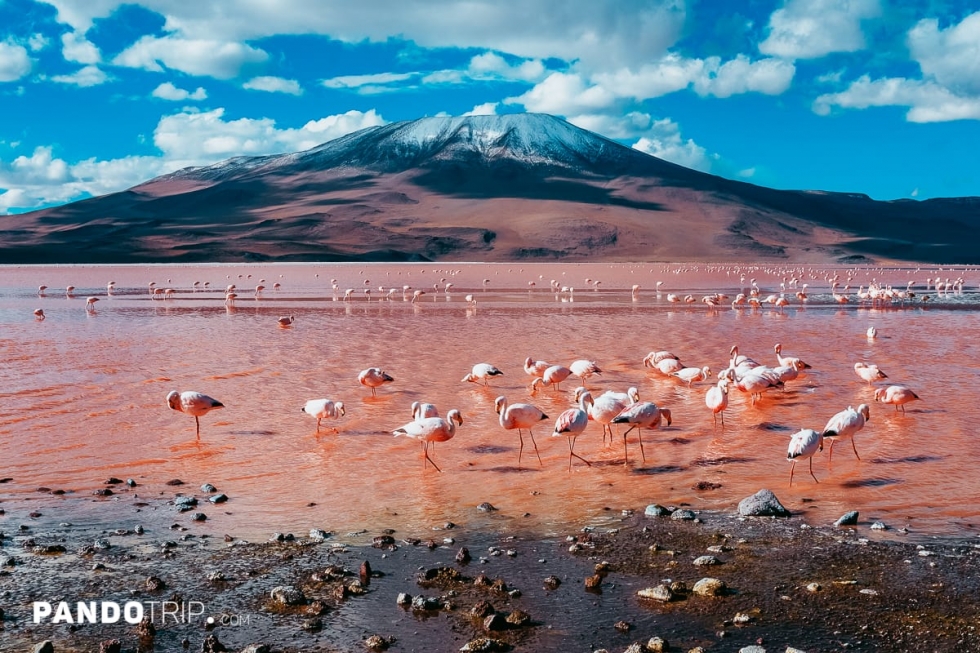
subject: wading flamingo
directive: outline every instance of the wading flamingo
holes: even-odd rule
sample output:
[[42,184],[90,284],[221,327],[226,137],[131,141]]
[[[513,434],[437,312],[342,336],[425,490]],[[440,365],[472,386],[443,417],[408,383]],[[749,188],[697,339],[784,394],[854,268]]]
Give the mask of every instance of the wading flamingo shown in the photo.
[[518,429],[519,433],[520,444],[518,464],[519,469],[524,445],[523,441],[522,430],[527,428],[540,466],[542,464],[533,435],[532,427],[539,421],[548,419],[547,415],[536,407],[529,404],[521,403],[509,404],[504,396],[498,396],[495,401],[495,410],[499,416],[500,426],[508,430]]
[[875,401],[888,404],[894,404],[897,411],[900,406],[904,415],[905,412],[904,404],[920,399],[912,390],[904,386],[893,385],[886,388],[880,388],[875,391]]
[[473,366],[471,372],[464,377],[461,382],[475,382],[482,381],[484,386],[488,386],[488,379],[493,376],[504,375],[501,371],[493,365],[485,363],[478,363]]
[[389,383],[395,380],[383,370],[381,368],[371,367],[360,372],[358,376],[358,381],[363,385],[372,389],[372,396],[376,396],[376,389],[385,383]]
[[170,408],[194,416],[196,424],[196,434],[199,438],[200,432],[200,428],[199,417],[204,415],[214,409],[223,408],[224,404],[217,400],[211,397],[195,391],[188,391],[180,392],[173,390],[167,396],[167,403]]
[[812,466],[812,457],[818,451],[822,451],[823,447],[823,438],[822,434],[811,429],[803,429],[792,436],[787,452],[787,460],[792,462],[790,481],[791,486],[795,469],[796,459],[803,458],[809,459],[809,471],[815,482],[819,482],[813,473]]
[[861,378],[867,382],[869,386],[875,381],[888,378],[886,374],[880,370],[876,364],[870,364],[862,362],[859,362],[854,364],[855,373]]
[[823,438],[830,439],[829,456],[828,464],[832,459],[834,444],[837,440],[850,438],[856,457],[860,460],[854,441],[854,435],[863,428],[870,419],[869,407],[865,404],[861,404],[856,410],[850,406],[846,409],[837,413],[829,420],[822,433]]
[[429,456],[427,451],[429,443],[444,442],[453,438],[456,432],[456,426],[464,424],[460,410],[452,409],[448,413],[445,419],[438,417],[431,417],[412,421],[393,431],[394,436],[402,435],[413,438],[421,442],[423,454],[423,470],[427,461],[431,463],[439,473],[441,470]]
[[586,397],[592,398],[587,391],[580,399],[580,407],[569,409],[561,413],[557,419],[552,436],[556,437],[564,435],[568,438],[570,452],[568,470],[571,471],[572,457],[577,458],[591,467],[591,463],[574,452],[574,443],[577,437],[584,431],[588,424],[588,415],[586,411]]
[[654,430],[660,427],[662,420],[666,420],[668,425],[672,424],[670,409],[662,408],[651,402],[637,402],[626,408],[612,420],[612,423],[627,423],[632,426],[623,433],[624,451],[624,465],[628,464],[627,436],[629,432],[636,428],[643,461],[645,462],[645,455],[642,442],[642,428]]
[[708,389],[705,396],[705,401],[706,405],[712,412],[715,425],[717,425],[718,416],[720,413],[722,426],[724,426],[724,412],[728,405],[728,389],[729,380],[726,378],[720,378],[716,384]]
[[[343,402],[339,401],[334,401],[324,398],[322,399],[315,399],[307,401],[302,411],[317,419],[317,432],[319,432],[322,419],[327,418],[338,419],[345,415],[345,408]],[[335,426],[333,431],[339,431]]]

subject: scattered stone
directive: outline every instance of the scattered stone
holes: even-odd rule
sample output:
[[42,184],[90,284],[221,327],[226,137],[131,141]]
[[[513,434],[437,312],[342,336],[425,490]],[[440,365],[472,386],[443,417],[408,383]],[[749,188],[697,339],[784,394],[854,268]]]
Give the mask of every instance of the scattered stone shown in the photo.
[[584,584],[587,591],[594,591],[600,588],[602,580],[601,576],[597,574],[590,576],[585,578]]
[[322,601],[318,600],[313,600],[307,605],[306,612],[309,614],[316,616],[322,615],[327,613],[329,609],[326,603]]
[[740,501],[738,508],[739,514],[743,516],[772,516],[787,517],[791,514],[779,501],[771,490],[765,489],[761,489],[755,494]]
[[732,620],[733,624],[738,625],[746,625],[755,619],[753,616],[746,613],[742,613],[740,612],[735,615]]
[[838,527],[848,525],[856,525],[858,521],[859,511],[850,511],[841,516],[839,519],[834,522],[834,526]]
[[128,478],[126,481],[126,485],[130,487],[135,487],[138,485],[136,481],[132,478]]
[[552,575],[544,579],[544,588],[548,590],[556,590],[561,584],[561,580],[556,576]]
[[104,484],[109,485],[114,485],[121,484],[124,482],[120,479],[115,477],[111,477],[104,481]]
[[46,640],[42,642],[35,645],[32,649],[33,653],[54,653],[54,646],[50,640]]
[[94,491],[92,495],[99,496],[112,496],[113,494],[112,490],[108,488],[102,488]]
[[146,640],[153,639],[156,634],[156,630],[149,616],[145,616],[136,627],[137,636],[141,639]]
[[218,640],[217,635],[209,634],[205,638],[202,647],[202,653],[223,653],[229,650]]
[[478,638],[469,642],[462,647],[459,651],[469,651],[487,653],[510,651],[510,645],[501,640],[486,638]]
[[370,580],[372,572],[371,566],[368,560],[364,560],[360,566],[359,571],[359,578],[361,585],[366,586],[370,584]]
[[887,530],[888,527],[882,522],[880,521],[876,521],[869,527],[873,530]]
[[315,541],[321,542],[331,537],[331,533],[321,529],[314,528],[309,531],[309,538]]
[[440,599],[431,597],[417,596],[412,599],[411,604],[412,609],[418,611],[439,611],[442,607],[442,603]]
[[197,512],[199,513],[195,513],[192,517],[192,521],[198,522],[202,522],[207,520],[207,516],[205,513]]
[[392,550],[396,547],[395,540],[391,535],[381,535],[373,538],[372,545],[374,548],[385,549],[390,549]]
[[411,605],[413,601],[413,597],[409,594],[405,593],[399,593],[396,599],[396,604],[402,606]]
[[145,533],[145,528],[141,525],[137,525],[134,530],[135,533],[140,535]]
[[642,598],[664,602],[672,601],[675,597],[674,593],[668,585],[660,584],[653,587],[642,589],[637,592],[637,595]]
[[277,586],[271,590],[270,597],[276,603],[289,606],[296,605],[302,605],[306,603],[306,597],[300,590],[292,586]]
[[750,645],[739,649],[739,653],[766,653],[766,649],[764,647],[757,645]]
[[498,509],[488,502],[483,502],[477,506],[477,510],[481,512],[490,512],[495,511]]
[[718,596],[724,594],[727,589],[727,585],[721,580],[713,578],[703,578],[694,585],[692,592],[701,596]]
[[719,489],[722,487],[722,484],[708,481],[699,481],[691,488],[697,491],[703,491]]
[[644,515],[648,517],[656,517],[667,516],[671,514],[671,511],[667,508],[658,504],[651,504],[645,507]]
[[469,563],[472,559],[470,553],[466,547],[461,547],[457,553],[455,557],[456,562],[464,565]]
[[397,641],[394,637],[387,637],[379,635],[373,635],[364,640],[365,646],[370,649],[380,651],[386,650]]
[[228,501],[228,497],[223,493],[219,493],[209,497],[208,500],[213,504],[219,504]]
[[304,621],[301,626],[304,631],[312,633],[320,632],[323,627],[323,621],[319,618],[315,617]]
[[424,586],[432,584],[440,584],[462,582],[462,576],[459,571],[454,568],[448,567],[439,567],[425,570],[417,575],[417,583]]
[[669,649],[669,646],[667,641],[659,637],[652,637],[646,644],[646,649],[651,653],[663,653]]
[[813,593],[822,591],[823,587],[819,583],[815,582],[810,582],[806,587],[807,590]]
[[712,555],[705,555],[697,558],[692,562],[696,566],[705,566],[720,565],[724,563],[718,558]]
[[179,479],[173,479],[166,482],[165,485],[170,486],[177,486],[184,485],[183,481]]
[[633,627],[631,623],[621,620],[614,624],[614,628],[620,632],[626,633],[630,631]]
[[206,577],[209,582],[222,582],[226,580],[225,576],[222,572],[218,571],[208,573]]
[[212,493],[217,492],[217,488],[213,485],[209,483],[205,483],[200,487],[200,491],[204,493]]
[[154,576],[149,576],[145,582],[145,586],[148,591],[158,591],[166,588],[166,585],[164,581],[158,577]]
[[241,651],[241,653],[270,653],[271,651],[270,646],[263,644],[251,644]]
[[867,588],[866,588],[859,590],[859,592],[860,593],[867,595],[875,596],[878,595],[878,591],[873,589]]
[[481,600],[472,607],[470,611],[471,615],[478,618],[483,619],[495,613],[496,611],[492,604],[485,600]]
[[508,614],[506,618],[507,623],[515,627],[523,627],[527,625],[531,622],[531,618],[529,614],[521,610],[517,609]]
[[99,653],[121,653],[121,644],[120,640],[116,639],[106,640],[101,642],[99,648]]
[[109,540],[104,538],[100,538],[94,541],[94,548],[100,550],[106,550],[111,548],[112,546]]
[[685,509],[679,509],[670,514],[670,518],[673,520],[682,520],[691,521],[696,519],[696,515],[693,511]]
[[176,496],[173,503],[176,509],[180,512],[185,512],[190,510],[197,506],[198,502],[196,498],[192,496]]
[[36,554],[43,555],[65,553],[67,550],[65,546],[58,544],[52,545],[40,545],[31,547],[31,551]]

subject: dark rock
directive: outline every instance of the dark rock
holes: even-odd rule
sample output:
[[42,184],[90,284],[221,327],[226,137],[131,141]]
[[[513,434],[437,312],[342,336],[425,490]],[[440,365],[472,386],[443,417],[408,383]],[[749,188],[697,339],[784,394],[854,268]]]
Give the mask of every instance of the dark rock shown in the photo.
[[202,522],[207,520],[207,515],[204,513],[197,512],[199,513],[195,513],[192,517],[192,520],[196,522]]
[[65,553],[67,550],[65,546],[58,544],[53,545],[45,545],[35,546],[31,549],[33,553],[43,555]]
[[381,535],[373,538],[372,545],[374,548],[385,549],[393,549],[395,546],[395,539],[390,535]]
[[200,491],[204,493],[212,493],[217,492],[217,488],[209,483],[205,483],[200,487]]
[[411,605],[413,602],[413,597],[406,593],[399,593],[396,599],[396,603],[401,606]]
[[365,560],[360,566],[359,571],[359,575],[360,583],[365,586],[369,585],[372,571],[369,561]]
[[671,588],[663,584],[658,585],[653,587],[642,589],[637,592],[637,595],[642,598],[664,602],[670,602],[675,598],[675,594]]
[[147,591],[158,591],[163,589],[167,586],[164,581],[158,577],[154,576],[151,576],[146,579],[145,584]]
[[672,512],[670,518],[673,520],[682,520],[691,521],[696,519],[696,515],[693,511],[685,509],[679,509]]
[[329,609],[329,608],[325,602],[318,600],[312,600],[308,605],[306,609],[307,613],[312,615],[317,616],[325,614]]
[[373,650],[382,651],[386,650],[396,642],[396,638],[391,636],[387,637],[379,635],[373,635],[364,640],[364,645],[368,648]]
[[137,636],[141,639],[153,639],[156,634],[156,629],[148,616],[142,619],[136,627]]
[[471,615],[478,618],[483,619],[497,612],[490,602],[485,600],[481,600],[472,607],[470,611]]
[[486,617],[483,622],[483,628],[488,631],[492,632],[506,630],[509,625],[504,616],[498,613],[493,613]]
[[658,504],[651,504],[646,507],[644,512],[645,516],[650,517],[656,517],[667,516],[671,514],[671,511],[669,509]]
[[420,611],[439,611],[442,607],[442,602],[437,598],[419,596],[412,598],[411,605],[413,610]]
[[544,588],[548,590],[556,590],[561,584],[561,580],[556,576],[552,575],[544,579]]
[[136,481],[132,478],[128,478],[126,481],[126,485],[130,487],[135,487],[138,485]]
[[584,583],[585,585],[585,589],[589,591],[594,591],[600,589],[602,580],[602,577],[597,574],[586,578]]
[[310,539],[316,541],[321,542],[331,537],[331,533],[321,529],[315,528],[310,530],[309,535]]
[[109,540],[104,538],[99,538],[94,543],[94,548],[100,550],[106,550],[111,548],[112,546]]
[[614,624],[614,627],[617,631],[625,633],[630,631],[633,627],[631,623],[621,620]]
[[509,644],[501,640],[486,638],[477,638],[464,645],[460,650],[477,652],[490,653],[509,651],[511,647]]
[[440,567],[426,570],[418,574],[417,579],[418,584],[425,586],[435,584],[442,584],[460,582],[462,581],[462,576],[459,571],[454,568],[448,567]]
[[103,489],[98,489],[93,492],[93,495],[98,496],[112,496],[113,494],[112,490],[108,488],[101,488]]
[[202,645],[202,653],[223,653],[229,650],[218,640],[217,635],[211,634],[206,636]]
[[121,653],[121,644],[120,640],[116,639],[106,640],[101,642],[99,648],[99,653]]
[[497,592],[504,593],[510,592],[508,586],[503,579],[496,579],[490,585],[491,589]]
[[739,514],[743,516],[776,516],[785,517],[790,516],[790,512],[782,505],[771,490],[765,489],[761,489],[755,494],[740,501],[738,507]]
[[165,485],[170,486],[178,486],[185,485],[183,481],[179,479],[173,479],[166,482]]
[[291,606],[298,605],[302,605],[306,603],[306,596],[299,590],[292,586],[277,586],[271,590],[270,595],[271,599],[277,604]]
[[46,640],[35,645],[32,650],[33,653],[54,653],[54,646],[50,640]]
[[483,512],[490,512],[495,511],[498,509],[488,502],[483,502],[477,506],[477,510]]
[[271,650],[269,646],[264,644],[251,644],[242,650],[241,653],[271,653]]
[[848,525],[855,525],[858,523],[859,511],[850,511],[843,515],[836,521],[834,522],[834,526],[838,527]]
[[470,553],[466,547],[461,547],[457,553],[455,557],[456,562],[460,564],[467,564],[472,560]]
[[104,484],[109,485],[114,485],[121,484],[124,482],[120,479],[115,477],[111,477],[104,481]]
[[226,502],[228,498],[224,493],[220,493],[210,496],[207,500],[213,504],[218,504]]
[[323,627],[323,622],[319,617],[305,620],[302,625],[302,630],[313,633],[321,631]]

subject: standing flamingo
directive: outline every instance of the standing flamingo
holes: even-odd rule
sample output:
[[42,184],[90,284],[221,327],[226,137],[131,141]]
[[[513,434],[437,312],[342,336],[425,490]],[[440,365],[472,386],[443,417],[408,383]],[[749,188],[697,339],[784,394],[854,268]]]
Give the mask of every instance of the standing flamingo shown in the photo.
[[46,318],[44,314],[43,309],[39,308],[35,309],[34,309],[33,313],[37,321],[42,321]]
[[411,412],[413,419],[417,421],[426,418],[439,416],[437,407],[434,404],[415,401],[411,406]]
[[394,382],[393,378],[380,368],[374,367],[363,370],[359,373],[358,378],[359,383],[372,389],[372,396],[376,396],[376,389],[385,383]]
[[787,453],[787,460],[792,461],[793,465],[791,469],[790,484],[791,486],[795,469],[796,460],[799,458],[805,458],[809,459],[809,469],[811,475],[818,484],[819,482],[813,473],[812,466],[812,456],[818,451],[822,451],[823,447],[823,438],[822,434],[811,429],[803,429],[793,435],[790,442]]
[[802,363],[802,369],[811,369],[811,365],[807,364],[797,357],[784,357],[781,355],[782,345],[777,343],[774,347],[778,362],[780,366],[796,367],[797,369],[801,369],[799,365],[795,365],[796,362]]
[[897,411],[900,406],[904,415],[905,412],[904,404],[920,399],[912,390],[904,386],[893,385],[886,388],[875,389],[875,402],[879,401],[883,403],[895,405]]
[[200,428],[199,417],[204,415],[213,409],[223,408],[224,404],[217,400],[211,397],[198,392],[192,391],[179,392],[175,390],[167,394],[167,403],[170,408],[194,416],[196,424],[196,434],[199,439],[200,433]]
[[721,414],[721,420],[723,428],[724,426],[724,412],[728,405],[728,389],[729,380],[726,378],[720,378],[716,384],[708,389],[705,396],[705,401],[706,405],[712,412],[715,425],[717,425],[718,415]]
[[463,425],[463,419],[459,410],[451,409],[445,419],[438,417],[431,417],[412,421],[393,431],[394,436],[404,435],[420,441],[422,445],[423,457],[423,470],[427,461],[431,463],[441,474],[441,470],[429,456],[427,451],[429,443],[448,441],[454,437],[457,425]]
[[856,374],[868,383],[869,386],[875,381],[882,379],[888,378],[886,374],[880,370],[876,364],[870,364],[862,362],[854,363],[854,369]]
[[530,357],[526,357],[524,364],[524,369],[527,374],[533,377],[542,377],[544,373],[552,364],[539,360],[535,361]]
[[568,367],[572,374],[582,379],[583,385],[585,384],[588,378],[596,374],[601,374],[601,370],[595,361],[580,359],[572,362]]
[[580,407],[569,409],[561,413],[557,419],[552,436],[554,437],[565,435],[568,439],[570,449],[568,471],[571,472],[572,457],[577,458],[591,467],[591,463],[577,454],[573,451],[575,439],[584,431],[588,424],[588,415],[586,411],[586,396],[591,396],[586,391],[580,399]]
[[627,437],[629,432],[636,428],[643,461],[645,462],[645,455],[642,442],[642,428],[653,430],[660,427],[662,420],[666,420],[668,425],[672,424],[670,409],[662,408],[651,402],[638,402],[629,406],[613,419],[611,423],[628,423],[632,426],[623,433],[624,451],[624,465],[628,463]]
[[860,460],[854,441],[854,435],[863,428],[870,417],[869,407],[865,404],[860,404],[857,410],[850,406],[846,409],[837,413],[829,420],[822,433],[822,437],[830,439],[829,458],[828,463],[832,460],[833,447],[837,439],[845,439],[850,438],[856,457]]
[[488,386],[488,378],[492,376],[504,375],[501,371],[493,365],[485,363],[478,363],[473,366],[470,373],[463,377],[462,382],[477,382],[482,380],[484,386]]
[[[315,399],[307,401],[302,411],[317,419],[317,432],[320,431],[321,420],[324,418],[338,419],[346,414],[343,402],[339,401],[334,401],[325,398],[321,399]],[[335,427],[333,431],[339,431]]]
[[524,443],[523,445],[522,429],[528,429],[540,466],[541,460],[533,435],[532,426],[538,422],[549,418],[546,414],[536,407],[529,404],[521,403],[509,404],[504,396],[498,396],[495,401],[495,410],[499,416],[499,423],[504,429],[511,430],[516,428],[519,432],[520,446],[518,464],[519,469]]
[[544,371],[540,379],[536,378],[532,381],[532,395],[536,390],[537,386],[542,384],[551,385],[556,390],[560,390],[560,383],[568,378],[572,374],[570,369],[560,365],[553,365]]

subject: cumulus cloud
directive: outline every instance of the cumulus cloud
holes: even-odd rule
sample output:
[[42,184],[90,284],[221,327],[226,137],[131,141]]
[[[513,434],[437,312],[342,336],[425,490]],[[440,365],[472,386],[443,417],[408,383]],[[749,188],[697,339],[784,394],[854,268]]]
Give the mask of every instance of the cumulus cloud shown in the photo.
[[32,52],[38,52],[46,48],[50,41],[47,37],[40,33],[33,33],[28,40],[28,46]]
[[401,83],[417,77],[417,73],[378,73],[376,74],[341,76],[323,80],[321,83],[325,88],[354,90],[360,93],[367,94],[382,92],[389,90],[396,90],[402,87]]
[[861,29],[861,21],[878,16],[881,12],[878,0],[787,0],[784,6],[770,16],[768,37],[758,45],[761,53],[787,59],[806,59],[822,57],[833,52],[851,52],[863,49],[865,45],[864,35]]
[[490,103],[486,103],[476,106],[470,111],[463,114],[465,116],[492,115],[496,115],[496,110],[499,103],[494,102]]
[[500,78],[531,82],[542,79],[546,72],[544,64],[539,60],[526,60],[514,65],[509,64],[501,55],[491,52],[473,56],[469,64],[467,71],[472,78]]
[[747,57],[741,54],[722,65],[719,58],[713,57],[707,60],[702,75],[695,80],[694,88],[701,95],[713,95],[717,97],[726,98],[736,94],[751,92],[757,92],[769,95],[779,95],[788,88],[795,74],[795,66],[791,63],[777,58],[768,58],[753,62]]
[[303,90],[297,81],[273,76],[261,76],[253,78],[244,84],[243,88],[250,90],[254,90],[270,92],[284,93],[297,96],[302,95]]
[[711,160],[705,148],[697,144],[691,139],[683,139],[678,124],[669,119],[661,119],[653,122],[646,136],[641,137],[632,147],[638,150],[685,167],[709,173],[711,166]]
[[90,65],[99,63],[101,60],[101,55],[97,47],[85,38],[84,34],[73,32],[69,32],[62,35],[62,53],[65,60],[69,62]]
[[89,159],[72,164],[54,156],[51,147],[37,147],[31,156],[20,156],[9,163],[0,160],[0,212],[8,212],[12,209],[28,209],[74,200],[87,195],[100,195],[129,188],[156,176],[190,166],[209,165],[239,154],[268,154],[306,149],[357,130],[387,123],[376,111],[351,111],[310,121],[298,129],[279,129],[271,119],[249,119],[225,120],[223,108],[208,112],[196,112],[189,109],[160,119],[154,133],[154,142],[163,156],[135,156],[109,160]]
[[843,92],[821,95],[815,100],[813,108],[817,114],[826,115],[835,107],[864,109],[869,107],[896,106],[910,107],[905,117],[908,121],[917,123],[938,122],[965,119],[980,119],[980,98],[959,96],[941,85],[931,81],[914,80],[903,78],[886,78],[873,80],[867,74],[852,83]]
[[[684,0],[632,0],[626,7],[623,3],[582,0],[418,0],[408,3],[398,0],[380,0],[369,3],[346,3],[341,11],[324,11],[321,0],[231,1],[220,4],[174,0],[140,0],[141,5],[164,16],[164,29],[187,39],[241,42],[281,34],[323,34],[351,43],[367,41],[383,42],[396,35],[426,48],[472,47],[507,53],[527,59],[558,58],[567,61],[577,60],[584,71],[636,66],[659,57],[679,38],[685,23],[686,13]],[[108,16],[128,0],[42,0],[56,7],[58,19],[84,34],[97,18]]]
[[980,10],[966,17],[958,24],[941,30],[936,19],[921,20],[908,32],[908,43],[912,57],[918,62],[924,75],[953,90],[973,94],[980,94]]
[[31,71],[32,65],[32,61],[28,55],[27,51],[23,46],[7,41],[5,42],[0,42],[0,82],[9,82],[18,80],[25,76]]
[[81,87],[88,87],[100,85],[108,81],[109,78],[104,71],[94,65],[88,65],[71,74],[54,76],[50,79],[55,82],[68,85],[73,85]]
[[202,87],[198,87],[195,91],[191,92],[177,87],[170,82],[164,82],[158,86],[152,91],[151,96],[158,98],[173,101],[181,101],[192,100],[199,101],[207,98],[207,91]]
[[613,106],[617,99],[617,95],[601,85],[590,84],[578,73],[552,73],[547,78],[525,93],[520,96],[505,99],[506,103],[523,105],[528,111],[564,115],[592,112],[599,109],[607,109]]
[[264,51],[242,43],[201,39],[188,39],[170,35],[165,37],[144,36],[113,59],[115,65],[160,72],[167,68],[193,75],[213,77],[219,79],[230,79],[238,75],[244,65],[262,63],[268,59],[268,54]]

